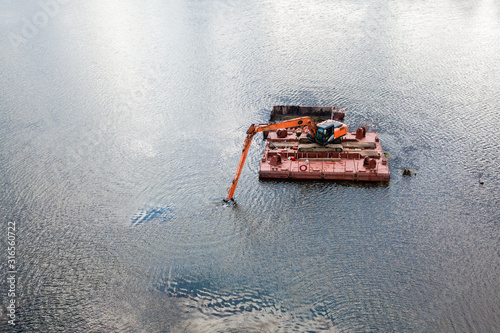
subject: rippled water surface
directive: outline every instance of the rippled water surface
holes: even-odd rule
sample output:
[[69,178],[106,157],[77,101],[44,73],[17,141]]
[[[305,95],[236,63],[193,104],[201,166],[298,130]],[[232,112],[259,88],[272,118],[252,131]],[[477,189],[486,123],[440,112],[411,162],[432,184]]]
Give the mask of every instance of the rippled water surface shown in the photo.
[[[500,332],[500,180],[499,176],[500,74],[500,4],[493,0],[449,1],[233,1],[113,1],[4,1],[0,2],[0,218],[2,222],[0,266],[3,282],[7,277],[7,222],[14,221],[17,227],[16,330],[21,331],[200,332]],[[346,122],[353,126],[376,121],[383,148],[388,152],[392,177],[389,185],[318,182],[258,181],[258,162],[264,148],[260,136],[254,140],[235,195],[236,206],[222,203],[234,174],[248,125],[268,121],[273,104],[330,105],[347,108]],[[14,329],[7,322],[8,286],[3,283],[0,330]],[[402,177],[402,168],[414,169],[416,176]]]

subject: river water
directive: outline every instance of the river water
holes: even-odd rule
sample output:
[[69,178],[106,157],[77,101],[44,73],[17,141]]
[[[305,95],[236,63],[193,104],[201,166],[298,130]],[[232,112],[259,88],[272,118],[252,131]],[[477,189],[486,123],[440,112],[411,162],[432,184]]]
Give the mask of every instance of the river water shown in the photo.
[[[2,282],[9,278],[7,223],[15,222],[15,296],[9,296],[8,283],[2,283],[0,330],[43,332],[65,331],[149,332],[500,332],[500,188],[498,144],[500,140],[500,4],[497,0],[429,1],[312,0],[200,1],[75,0],[1,1],[0,6],[0,218],[2,223],[0,263]],[[346,108],[346,122],[352,126],[375,121],[384,150],[388,153],[392,177],[388,185],[335,182],[279,182],[258,180],[258,162],[263,150],[261,136],[255,137],[235,195],[237,205],[222,204],[235,171],[249,124],[267,122],[273,105],[330,105]],[[15,327],[8,323],[7,307],[15,299]],[[417,175],[402,176],[402,168],[412,169]]]

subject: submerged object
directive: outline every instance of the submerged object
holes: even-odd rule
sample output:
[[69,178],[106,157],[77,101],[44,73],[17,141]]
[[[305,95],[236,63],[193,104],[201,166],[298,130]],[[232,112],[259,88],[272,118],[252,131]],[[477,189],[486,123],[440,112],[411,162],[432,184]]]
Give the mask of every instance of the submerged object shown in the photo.
[[[242,152],[236,173],[228,192],[228,196],[224,201],[232,200],[253,136],[259,132],[263,132],[266,143],[263,156],[260,162],[259,178],[292,179],[316,179],[339,180],[368,181],[390,181],[389,165],[385,157],[376,132],[369,130],[368,126],[361,126],[354,132],[348,131],[346,125],[335,120],[344,117],[343,109],[339,109],[332,107],[302,107],[298,106],[288,107],[281,106],[273,108],[271,119],[277,119],[280,115],[298,114],[303,115],[310,111],[311,116],[305,116],[268,124],[252,125],[248,129]],[[318,124],[313,120],[312,115],[325,110],[330,111],[330,118]]]

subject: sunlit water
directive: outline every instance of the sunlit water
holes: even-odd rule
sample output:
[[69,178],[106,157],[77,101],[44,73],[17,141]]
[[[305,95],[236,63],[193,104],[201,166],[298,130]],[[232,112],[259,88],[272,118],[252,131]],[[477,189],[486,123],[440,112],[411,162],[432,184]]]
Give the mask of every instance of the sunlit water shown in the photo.
[[[17,222],[17,331],[222,332],[500,332],[500,211],[499,146],[500,104],[500,4],[496,1],[272,1],[40,1],[0,1],[0,197],[2,282],[7,273],[7,221]],[[235,195],[236,206],[221,203],[234,175],[248,125],[268,121],[273,104],[330,105],[347,108],[346,122],[353,126],[376,121],[381,142],[389,157],[392,179],[388,185],[317,182],[279,182],[258,180],[258,162],[264,148],[260,136],[254,140]],[[11,329],[6,317],[7,285],[2,283],[1,330]],[[402,177],[402,168],[414,169],[416,176]]]

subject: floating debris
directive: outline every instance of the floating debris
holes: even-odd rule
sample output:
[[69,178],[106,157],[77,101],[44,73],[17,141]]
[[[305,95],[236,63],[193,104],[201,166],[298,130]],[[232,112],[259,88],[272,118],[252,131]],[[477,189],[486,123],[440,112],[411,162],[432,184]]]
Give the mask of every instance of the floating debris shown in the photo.
[[415,175],[416,177],[416,172],[410,169],[404,168],[402,172],[403,176],[410,176]]

